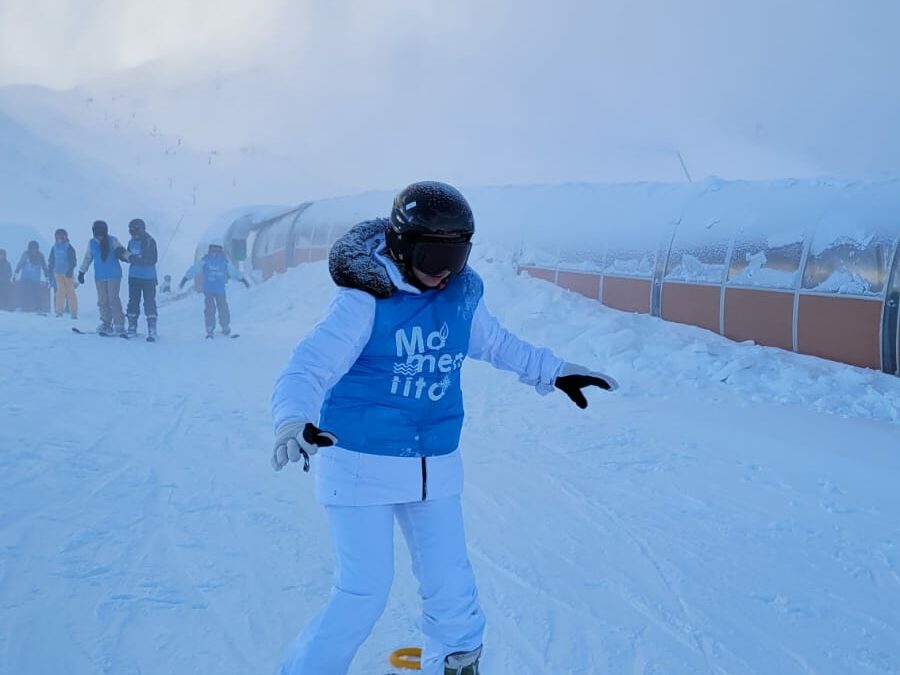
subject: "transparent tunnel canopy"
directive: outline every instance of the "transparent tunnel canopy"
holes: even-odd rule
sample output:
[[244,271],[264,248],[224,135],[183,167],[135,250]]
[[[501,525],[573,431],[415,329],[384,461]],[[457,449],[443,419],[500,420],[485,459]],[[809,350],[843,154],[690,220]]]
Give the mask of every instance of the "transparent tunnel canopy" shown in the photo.
[[295,249],[307,248],[311,240],[311,226],[308,222],[304,220],[304,211],[301,211],[297,216],[292,226],[292,244]]
[[331,228],[330,224],[322,222],[317,224],[312,233],[311,240],[311,244],[314,246],[326,246],[329,242],[329,233]]
[[678,227],[669,254],[664,277],[665,281],[682,281],[696,283],[720,284],[724,279],[727,266],[727,256],[734,229],[733,225],[718,218],[706,218],[708,219],[683,221]]
[[[522,244],[517,257],[519,264],[527,266],[531,265],[539,267],[555,268],[560,261],[564,259],[564,255],[558,248],[545,245]],[[569,257],[575,259],[581,258],[576,254]]]
[[767,232],[752,226],[744,226],[739,229],[735,238],[734,248],[728,271],[728,284],[736,286],[759,287],[792,290],[796,288],[798,282],[804,245],[805,231],[800,227],[787,226],[780,228],[774,227]]
[[260,231],[254,244],[254,255],[268,255],[278,250],[286,248],[288,234],[290,221],[296,216],[292,213],[273,221],[271,225]]
[[606,250],[605,242],[599,241],[591,241],[585,243],[580,250],[568,249],[563,249],[559,255],[560,267],[561,269],[600,274],[603,269]]
[[558,248],[557,257],[560,269],[598,274],[602,272],[606,250],[606,242],[602,232],[598,231],[590,237],[579,237],[576,232],[563,229],[557,233],[556,239]]
[[643,223],[638,227],[620,227],[611,231],[607,248],[603,272],[609,275],[632,276],[651,279],[654,275],[657,255],[665,231],[671,227],[670,219],[661,219],[654,222]]
[[815,292],[874,297],[881,296],[886,284],[897,232],[896,228],[885,228],[873,224],[857,223],[844,219],[832,218],[819,224],[814,234],[803,277],[802,289]]

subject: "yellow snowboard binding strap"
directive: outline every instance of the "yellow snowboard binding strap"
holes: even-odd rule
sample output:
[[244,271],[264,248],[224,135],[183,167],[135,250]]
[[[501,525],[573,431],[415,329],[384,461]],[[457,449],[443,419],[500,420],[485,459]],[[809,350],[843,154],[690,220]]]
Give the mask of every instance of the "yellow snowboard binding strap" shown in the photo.
[[396,650],[390,654],[389,660],[392,666],[400,669],[417,670],[421,670],[421,663],[422,649],[417,647],[410,647],[406,648],[401,648]]

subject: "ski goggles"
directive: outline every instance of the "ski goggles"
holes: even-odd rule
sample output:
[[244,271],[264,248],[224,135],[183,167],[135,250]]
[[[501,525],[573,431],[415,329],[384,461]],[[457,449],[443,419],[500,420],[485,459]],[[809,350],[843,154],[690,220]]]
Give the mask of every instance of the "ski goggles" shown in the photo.
[[418,240],[413,244],[411,259],[413,267],[430,276],[436,276],[446,271],[456,274],[462,272],[466,265],[472,248],[471,241],[450,241],[438,239],[427,239],[423,238]]

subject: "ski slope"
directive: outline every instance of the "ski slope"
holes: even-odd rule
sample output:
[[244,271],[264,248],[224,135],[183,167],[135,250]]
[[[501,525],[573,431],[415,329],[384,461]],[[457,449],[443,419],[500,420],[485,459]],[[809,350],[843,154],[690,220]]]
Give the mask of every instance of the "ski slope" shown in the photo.
[[[900,379],[752,345],[734,344],[703,330],[614,311],[535,279],[516,277],[508,256],[484,246],[474,264],[486,280],[486,302],[505,324],[523,337],[616,376],[623,388],[615,394],[593,393],[589,410],[579,411],[560,393],[544,398],[482,363],[468,362],[462,375],[468,414],[462,437],[468,481],[464,499],[470,550],[488,622],[483,669],[487,675],[529,674],[887,674],[900,672]],[[324,513],[313,500],[313,480],[295,465],[277,474],[270,467],[270,388],[294,344],[326,310],[333,291],[323,262],[292,270],[250,290],[230,285],[236,340],[204,341],[200,296],[162,307],[158,344],[71,334],[69,320],[0,313],[0,371],[4,376],[0,433],[0,673],[13,675],[176,674],[245,675],[274,672],[286,646],[330,591],[331,555]],[[418,643],[416,587],[398,531],[396,581],[389,607],[350,670],[355,675],[383,674],[390,649]],[[89,285],[79,290],[85,309],[95,300]],[[85,310],[80,326],[92,329],[95,317]]]

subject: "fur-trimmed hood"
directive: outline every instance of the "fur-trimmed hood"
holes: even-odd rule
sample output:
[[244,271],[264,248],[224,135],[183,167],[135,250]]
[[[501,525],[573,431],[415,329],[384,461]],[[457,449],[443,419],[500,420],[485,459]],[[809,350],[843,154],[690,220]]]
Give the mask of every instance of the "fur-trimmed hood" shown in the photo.
[[334,282],[339,286],[362,290],[378,298],[389,298],[396,289],[386,269],[373,254],[384,244],[387,219],[381,218],[358,224],[334,243],[329,254],[329,271]]

